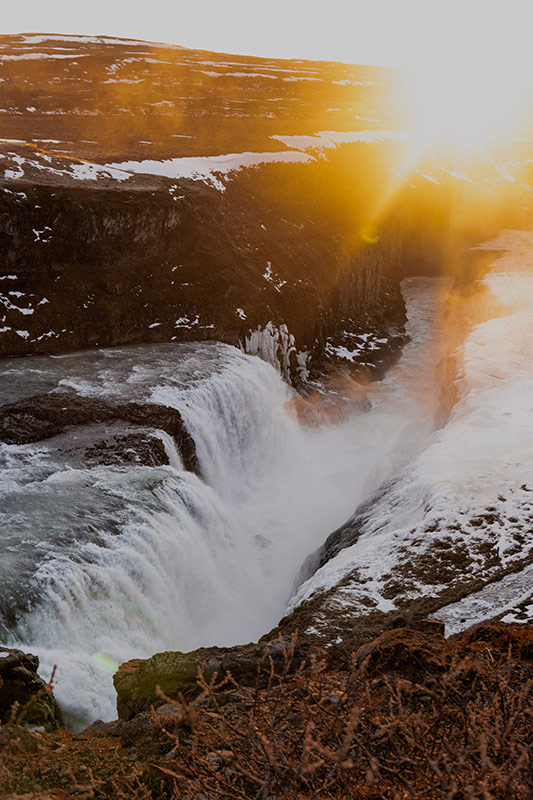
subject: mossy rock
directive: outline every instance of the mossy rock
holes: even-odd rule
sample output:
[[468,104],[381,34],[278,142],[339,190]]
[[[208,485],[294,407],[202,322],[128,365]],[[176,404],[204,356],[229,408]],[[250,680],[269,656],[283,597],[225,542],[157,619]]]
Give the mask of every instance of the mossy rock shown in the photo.
[[114,684],[117,695],[117,707],[120,719],[128,719],[153,704],[162,701],[158,689],[169,697],[175,698],[182,694],[189,696],[197,691],[197,675],[203,661],[198,651],[187,653],[166,651],[155,655],[146,660],[135,659],[122,664],[114,677]]
[[135,659],[122,664],[114,677],[114,683],[117,694],[117,711],[120,719],[127,720],[155,705],[160,705],[165,702],[160,692],[174,700],[183,695],[188,698],[198,694],[200,690],[197,679],[199,669],[202,668],[204,677],[209,681],[216,675],[218,680],[223,679],[228,675],[243,686],[267,685],[271,677],[271,665],[279,674],[294,672],[303,664],[309,665],[313,656],[323,657],[326,653],[320,648],[309,648],[304,642],[294,642],[286,636],[275,640],[223,648],[215,647],[203,648],[187,653],[170,651],[159,653],[146,660]]

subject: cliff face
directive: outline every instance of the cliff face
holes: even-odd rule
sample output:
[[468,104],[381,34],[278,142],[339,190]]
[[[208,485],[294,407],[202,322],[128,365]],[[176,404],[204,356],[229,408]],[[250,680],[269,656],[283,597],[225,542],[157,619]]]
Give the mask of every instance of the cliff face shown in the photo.
[[[351,230],[334,229],[331,218],[320,216],[312,207],[313,188],[306,179],[311,167],[300,165],[273,165],[235,177],[223,192],[202,183],[184,182],[177,200],[164,184],[130,189],[26,186],[25,197],[3,194],[0,216],[1,240],[6,264],[0,290],[4,304],[0,340],[0,352],[4,357],[137,342],[211,338],[255,348],[253,331],[278,330],[284,324],[293,338],[285,350],[287,372],[298,363],[286,352],[291,348],[323,356],[327,338],[344,327],[401,325],[403,311],[396,280],[400,272],[403,233],[399,224],[391,225],[379,243],[355,246]],[[316,186],[323,188],[328,179],[328,164],[316,164]],[[285,187],[293,194],[280,201],[277,195]]]
[[0,356],[20,356],[126,343],[212,338],[241,345],[275,363],[291,379],[330,359],[379,367],[401,341],[404,313],[397,280],[407,273],[440,269],[454,247],[477,234],[479,223],[451,223],[450,201],[469,200],[464,184],[438,163],[439,179],[419,172],[408,179],[399,170],[408,145],[399,118],[392,98],[399,79],[390,70],[335,64],[245,58],[118,40],[32,35],[0,39],[0,111],[6,139],[0,140]]

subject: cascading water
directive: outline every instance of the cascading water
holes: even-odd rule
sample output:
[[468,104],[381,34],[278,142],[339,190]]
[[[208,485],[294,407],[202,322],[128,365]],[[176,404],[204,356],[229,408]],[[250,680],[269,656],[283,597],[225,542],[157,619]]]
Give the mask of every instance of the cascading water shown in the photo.
[[170,466],[88,466],[79,457],[80,448],[94,433],[90,425],[35,445],[1,445],[0,523],[5,534],[0,593],[19,612],[6,619],[6,642],[38,654],[44,677],[57,664],[56,695],[71,725],[79,727],[96,718],[111,719],[115,714],[110,665],[166,649],[188,650],[202,645],[225,645],[253,640],[273,626],[284,613],[302,560],[380,484],[420,451],[431,432],[438,393],[434,371],[434,342],[438,335],[442,291],[448,283],[432,279],[410,279],[404,283],[411,339],[396,367],[381,382],[369,388],[370,411],[357,406],[343,421],[312,428],[302,426],[286,406],[292,392],[270,365],[228,346],[214,343],[130,347],[52,358],[35,358],[9,362],[3,372],[0,402],[9,402],[57,387],[115,400],[153,402],[179,408],[196,445],[203,478],[183,470],[172,440],[160,432],[170,458]]

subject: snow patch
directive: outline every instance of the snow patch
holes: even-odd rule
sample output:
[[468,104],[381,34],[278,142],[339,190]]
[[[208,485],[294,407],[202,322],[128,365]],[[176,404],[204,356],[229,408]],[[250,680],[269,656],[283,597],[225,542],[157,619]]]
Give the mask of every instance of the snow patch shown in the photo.
[[200,180],[209,184],[220,191],[225,191],[225,186],[218,176],[228,175],[230,172],[269,163],[305,163],[311,161],[312,157],[306,154],[293,152],[256,153],[252,152],[245,152],[214,156],[184,157],[160,161],[152,160],[119,162],[106,165],[105,169],[116,169],[132,173],[157,175],[174,179],[180,178],[196,180]]

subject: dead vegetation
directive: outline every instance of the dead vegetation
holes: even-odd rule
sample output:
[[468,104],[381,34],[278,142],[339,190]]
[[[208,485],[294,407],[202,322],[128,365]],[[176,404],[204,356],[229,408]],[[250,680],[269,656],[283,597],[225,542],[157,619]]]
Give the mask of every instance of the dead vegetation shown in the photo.
[[200,693],[194,701],[166,697],[164,705],[128,721],[94,725],[82,734],[59,733],[47,735],[8,725],[0,731],[0,798],[41,798],[165,798],[169,800],[276,800],[334,800],[338,798],[464,800],[525,800],[533,797],[532,731],[533,723],[533,628],[492,622],[450,641],[430,632],[395,629],[354,653],[350,670],[337,670],[318,657],[294,671],[294,642],[286,648],[282,668],[276,670],[269,655],[258,661],[256,686],[240,686],[229,673],[207,680],[199,673]]

